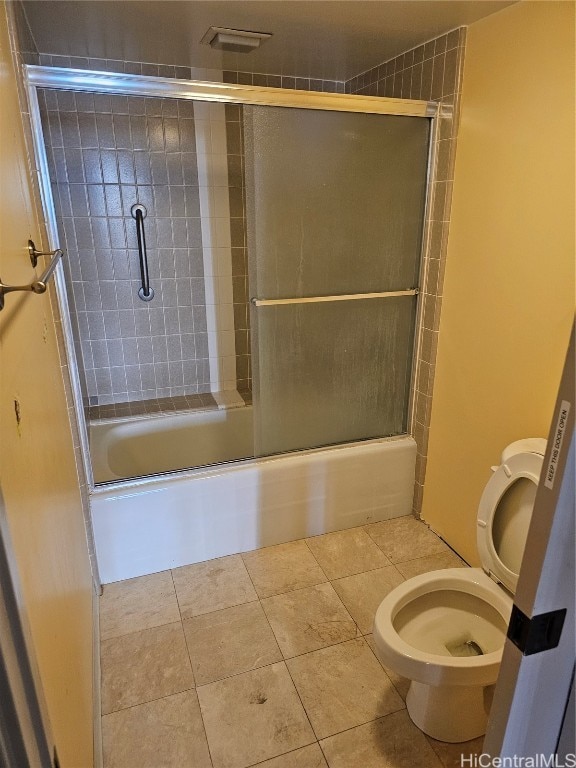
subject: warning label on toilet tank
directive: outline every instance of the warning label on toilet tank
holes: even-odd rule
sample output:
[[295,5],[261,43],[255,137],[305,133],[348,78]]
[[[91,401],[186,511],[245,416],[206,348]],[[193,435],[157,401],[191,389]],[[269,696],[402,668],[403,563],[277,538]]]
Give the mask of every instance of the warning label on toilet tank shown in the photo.
[[544,484],[547,488],[552,489],[554,485],[559,459],[561,453],[563,441],[571,405],[569,401],[561,401],[560,410],[553,438],[552,448],[548,465],[546,470],[546,474]]

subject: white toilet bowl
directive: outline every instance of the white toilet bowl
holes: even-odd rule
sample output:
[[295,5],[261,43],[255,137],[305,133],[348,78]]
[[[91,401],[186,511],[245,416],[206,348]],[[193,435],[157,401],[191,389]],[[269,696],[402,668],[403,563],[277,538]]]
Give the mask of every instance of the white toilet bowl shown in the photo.
[[406,703],[411,718],[420,729],[435,739],[450,742],[468,741],[485,733],[493,690],[498,674],[516,585],[546,444],[546,440],[530,439],[514,443],[503,450],[501,466],[492,468],[494,472],[483,493],[478,512],[478,546],[483,568],[458,568],[435,571],[411,578],[396,588],[383,600],[376,613],[373,632],[376,650],[383,663],[411,681]]

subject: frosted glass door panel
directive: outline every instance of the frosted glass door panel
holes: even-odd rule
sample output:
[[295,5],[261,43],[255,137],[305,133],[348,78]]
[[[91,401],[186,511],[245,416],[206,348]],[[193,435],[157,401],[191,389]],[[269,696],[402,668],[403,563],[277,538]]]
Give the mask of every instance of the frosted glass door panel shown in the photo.
[[256,299],[251,308],[256,455],[264,455],[406,433],[416,306],[416,296],[365,298],[319,301],[314,298],[402,291],[418,286],[427,179],[429,121],[421,118],[264,107],[244,107],[246,214],[251,296]]
[[361,293],[407,289],[417,286],[426,188],[429,133],[429,120],[421,118],[269,107],[248,107],[244,106],[248,243],[251,265],[251,294],[262,299]]
[[394,298],[264,306],[252,308],[255,353],[255,434],[256,456],[404,433],[406,429],[416,297]]

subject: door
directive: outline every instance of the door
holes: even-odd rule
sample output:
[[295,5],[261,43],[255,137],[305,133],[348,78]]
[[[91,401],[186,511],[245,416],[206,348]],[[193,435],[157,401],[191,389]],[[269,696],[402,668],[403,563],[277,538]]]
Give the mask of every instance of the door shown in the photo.
[[574,514],[575,480],[574,400],[575,386],[575,341],[573,332],[553,417],[512,613],[483,752],[500,757],[526,757],[574,754],[574,705],[573,682],[575,658],[575,525]]
[[19,587],[14,555],[12,550],[2,494],[0,488],[0,690],[2,694],[0,698],[0,765],[24,768],[35,766],[47,768],[53,764],[49,745],[51,741],[42,702],[41,686],[35,667],[35,660],[22,611],[23,600]]
[[244,106],[244,117],[247,231],[250,285],[256,456],[406,433],[418,282],[426,192],[430,121],[424,118],[315,110]]

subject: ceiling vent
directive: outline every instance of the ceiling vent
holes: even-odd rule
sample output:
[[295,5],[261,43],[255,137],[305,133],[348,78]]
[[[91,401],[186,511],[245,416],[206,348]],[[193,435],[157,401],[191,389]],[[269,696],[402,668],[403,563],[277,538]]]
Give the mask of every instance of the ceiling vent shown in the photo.
[[261,43],[273,35],[269,33],[265,33],[231,29],[211,26],[200,41],[203,44],[209,45],[213,48],[229,52],[242,53],[247,53],[259,47]]

